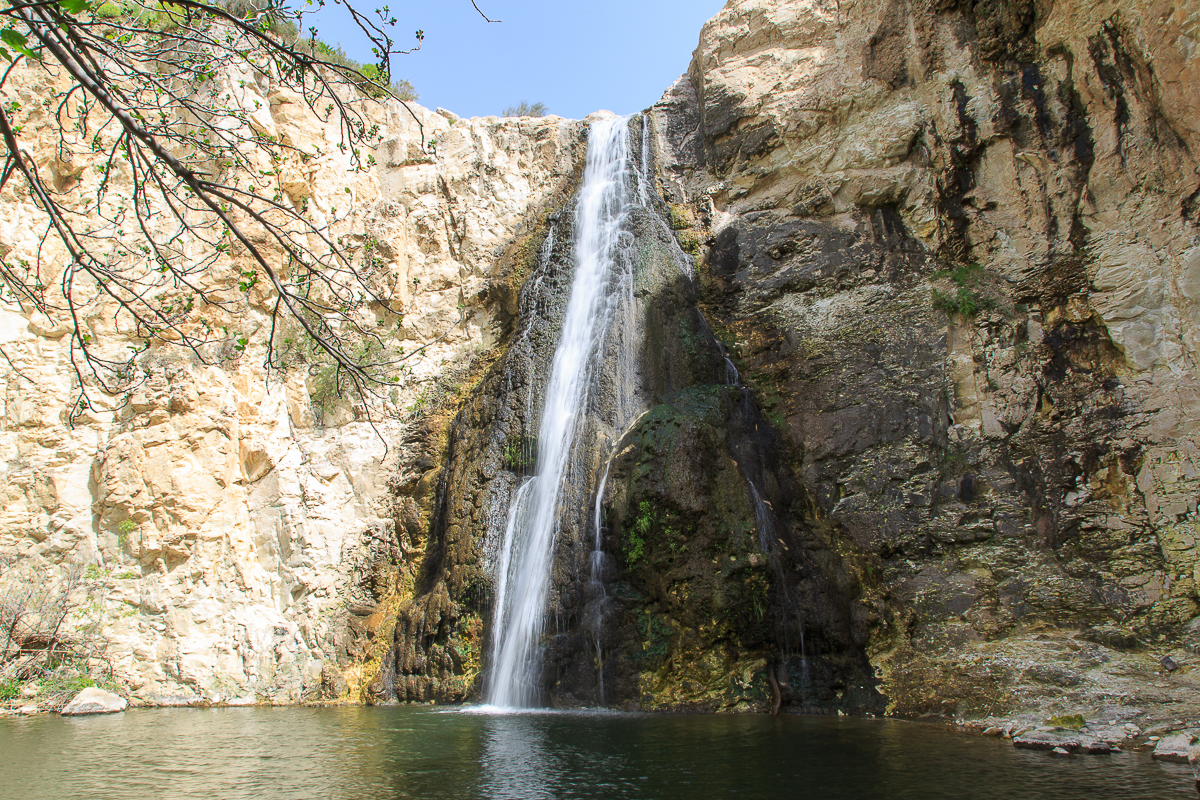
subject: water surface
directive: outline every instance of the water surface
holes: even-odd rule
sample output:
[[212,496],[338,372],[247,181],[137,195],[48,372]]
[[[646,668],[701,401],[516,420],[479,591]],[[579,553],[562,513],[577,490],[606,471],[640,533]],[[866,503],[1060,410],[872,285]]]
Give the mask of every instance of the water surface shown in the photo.
[[453,798],[710,798],[917,799],[952,798],[1023,800],[1195,798],[1190,771],[1185,765],[1158,764],[1141,752],[1056,759],[1044,754],[1013,749],[1011,744],[898,721],[841,718],[537,712],[499,715],[422,707],[352,708],[167,709],[135,710],[114,716],[67,718],[49,715],[0,719],[0,797],[4,800],[199,798],[210,800]]

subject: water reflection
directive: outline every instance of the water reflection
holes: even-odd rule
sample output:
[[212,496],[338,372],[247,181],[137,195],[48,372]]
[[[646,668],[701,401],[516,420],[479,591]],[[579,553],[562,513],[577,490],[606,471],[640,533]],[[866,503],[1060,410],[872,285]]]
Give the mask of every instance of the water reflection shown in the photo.
[[545,778],[559,772],[558,755],[545,746],[545,726],[531,715],[504,714],[486,718],[483,730],[483,750],[480,792],[483,796],[504,800],[511,798],[554,798],[555,794]]
[[647,715],[538,712],[498,714],[484,708],[450,711],[426,708],[144,710],[108,717],[78,718],[42,717],[0,719],[0,798],[149,800],[155,798],[218,800],[273,800],[277,798],[332,798],[336,800],[565,798],[596,799],[772,798],[933,800],[937,798],[1095,800],[1178,798],[1194,796],[1188,766],[1152,762],[1144,752],[1061,759],[939,729],[891,721],[801,717]]

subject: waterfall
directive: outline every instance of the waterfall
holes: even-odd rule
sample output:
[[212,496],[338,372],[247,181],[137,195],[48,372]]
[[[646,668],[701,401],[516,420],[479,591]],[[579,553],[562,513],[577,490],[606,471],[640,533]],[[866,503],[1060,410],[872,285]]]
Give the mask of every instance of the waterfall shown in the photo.
[[[628,251],[634,240],[626,229],[630,210],[639,197],[630,197],[628,117],[596,120],[590,129],[585,169],[575,211],[574,273],[560,340],[553,358],[539,425],[535,473],[513,495],[499,561],[487,701],[501,707],[526,707],[536,702],[534,668],[545,619],[554,551],[562,514],[563,488],[586,414],[589,392],[611,320],[617,315],[632,313],[632,269]],[[622,353],[617,368],[631,370],[631,353]],[[639,170],[636,195],[642,195],[644,180]],[[618,418],[633,413],[618,402]]]

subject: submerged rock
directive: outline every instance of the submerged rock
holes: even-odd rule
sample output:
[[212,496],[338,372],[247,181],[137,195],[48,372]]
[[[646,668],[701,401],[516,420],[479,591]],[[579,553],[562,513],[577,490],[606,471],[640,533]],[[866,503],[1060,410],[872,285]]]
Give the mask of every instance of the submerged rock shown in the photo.
[[109,691],[94,687],[88,687],[79,692],[61,711],[62,715],[68,716],[102,714],[121,712],[125,711],[129,703],[122,697]]

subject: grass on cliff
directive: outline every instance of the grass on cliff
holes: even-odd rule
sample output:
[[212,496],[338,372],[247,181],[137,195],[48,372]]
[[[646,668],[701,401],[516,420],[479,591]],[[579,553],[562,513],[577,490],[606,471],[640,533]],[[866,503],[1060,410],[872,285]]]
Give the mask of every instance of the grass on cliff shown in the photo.
[[972,318],[980,311],[995,308],[995,302],[981,291],[979,285],[984,273],[983,267],[977,261],[967,264],[960,264],[949,270],[941,270],[933,276],[933,280],[949,280],[954,286],[949,292],[944,292],[935,287],[932,291],[932,303],[934,308],[950,314],[959,314],[968,319]]

